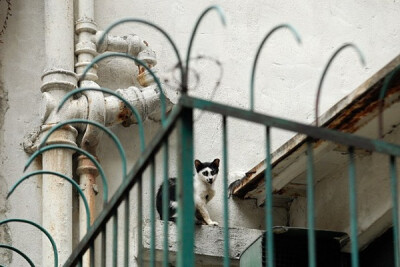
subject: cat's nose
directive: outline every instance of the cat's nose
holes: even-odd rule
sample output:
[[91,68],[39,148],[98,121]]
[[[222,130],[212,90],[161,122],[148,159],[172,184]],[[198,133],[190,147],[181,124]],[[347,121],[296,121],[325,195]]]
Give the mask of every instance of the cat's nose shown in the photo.
[[207,181],[210,185],[211,183],[212,185],[213,181],[212,179],[208,179]]

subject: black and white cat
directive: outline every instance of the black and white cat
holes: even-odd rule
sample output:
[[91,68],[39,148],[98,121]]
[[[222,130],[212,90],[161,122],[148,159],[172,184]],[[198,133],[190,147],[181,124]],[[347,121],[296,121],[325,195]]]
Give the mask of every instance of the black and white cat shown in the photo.
[[[215,195],[215,190],[213,189],[213,185],[217,177],[219,171],[219,167],[220,159],[215,159],[211,162],[200,162],[197,158],[194,162],[196,172],[193,183],[194,185],[194,200],[196,211],[196,224],[218,225],[218,223],[211,220],[206,205]],[[169,203],[169,221],[175,221],[177,214],[177,203],[175,194],[176,188],[176,178],[169,178],[168,180],[169,194],[170,198]],[[159,189],[157,193],[156,200],[156,207],[161,219],[162,217],[162,199],[163,183]]]

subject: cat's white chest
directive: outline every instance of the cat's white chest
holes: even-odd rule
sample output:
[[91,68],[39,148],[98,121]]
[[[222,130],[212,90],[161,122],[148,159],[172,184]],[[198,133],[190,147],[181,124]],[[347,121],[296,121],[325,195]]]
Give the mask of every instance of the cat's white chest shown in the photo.
[[215,193],[214,188],[213,190],[212,186],[200,181],[196,181],[195,179],[194,188],[194,194],[195,202],[203,202],[207,203],[209,201],[214,197]]

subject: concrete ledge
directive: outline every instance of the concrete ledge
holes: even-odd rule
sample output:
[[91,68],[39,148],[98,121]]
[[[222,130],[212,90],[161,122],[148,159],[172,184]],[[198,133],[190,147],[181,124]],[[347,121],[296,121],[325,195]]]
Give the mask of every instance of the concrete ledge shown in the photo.
[[[196,266],[202,266],[219,265],[223,262],[224,248],[223,228],[216,226],[196,226],[195,231],[195,256]],[[229,228],[229,234],[231,266],[239,266],[239,260],[242,253],[263,234],[263,231],[255,229],[237,228]],[[176,262],[177,243],[176,226],[174,223],[169,222],[169,252],[170,262],[172,263]],[[164,221],[156,220],[156,261],[159,262],[162,260],[163,248],[163,233]],[[149,220],[145,220],[143,227],[143,234],[144,260],[150,260],[150,241],[151,225]]]

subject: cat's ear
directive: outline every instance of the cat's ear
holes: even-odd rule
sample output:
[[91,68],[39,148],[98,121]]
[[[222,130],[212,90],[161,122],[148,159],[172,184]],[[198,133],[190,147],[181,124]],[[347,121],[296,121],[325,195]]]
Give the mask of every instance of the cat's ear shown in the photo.
[[221,160],[217,158],[213,160],[212,164],[217,167],[219,167],[220,161]]
[[194,162],[195,167],[197,172],[200,172],[198,171],[202,168],[202,164],[197,158]]

